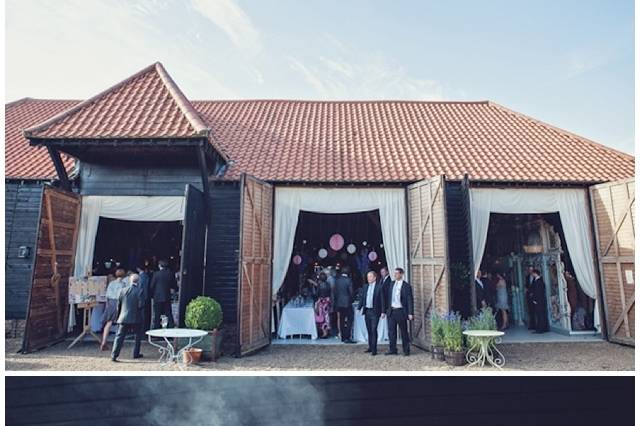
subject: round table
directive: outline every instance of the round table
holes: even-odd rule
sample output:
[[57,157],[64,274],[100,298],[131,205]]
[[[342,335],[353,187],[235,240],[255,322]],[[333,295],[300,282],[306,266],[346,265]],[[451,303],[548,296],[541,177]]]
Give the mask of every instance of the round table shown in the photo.
[[301,306],[295,306],[290,302],[283,308],[278,329],[278,335],[280,338],[285,339],[289,336],[300,335],[310,335],[313,340],[318,339],[318,334],[315,319],[315,312],[312,304],[308,304]]
[[[202,330],[182,328],[162,328],[147,331],[148,340],[151,345],[158,348],[160,355],[159,362],[164,365],[171,363],[175,363],[180,364],[183,359],[183,353],[202,340],[208,333]],[[176,351],[179,338],[188,339],[188,343],[184,346]],[[167,346],[160,345],[153,342],[151,338],[163,338]],[[175,347],[171,340],[176,339]]]
[[484,366],[486,362],[497,368],[502,368],[505,364],[505,358],[502,353],[498,350],[496,344],[500,343],[502,337],[505,332],[492,330],[467,330],[462,333],[468,337],[472,337],[470,346],[466,355],[466,359],[468,363],[468,367],[476,365]]

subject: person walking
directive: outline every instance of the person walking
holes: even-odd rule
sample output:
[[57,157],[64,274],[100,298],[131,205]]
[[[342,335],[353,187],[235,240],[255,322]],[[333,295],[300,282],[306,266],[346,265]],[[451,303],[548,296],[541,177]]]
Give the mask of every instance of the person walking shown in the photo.
[[373,271],[367,272],[367,280],[368,284],[364,286],[358,308],[364,316],[366,326],[368,334],[368,348],[365,352],[375,356],[377,352],[378,333],[377,330],[380,319],[385,317],[385,301],[383,287],[383,282],[377,280],[377,274]]
[[408,321],[412,321],[414,312],[412,288],[408,282],[404,281],[404,270],[399,267],[394,270],[394,281],[390,288],[386,310],[389,338],[389,351],[384,355],[397,355],[397,331],[400,330],[404,355],[409,357],[410,351],[410,344],[408,328]]
[[343,343],[355,343],[351,338],[351,334],[353,318],[353,308],[352,304],[354,295],[354,291],[352,279],[349,276],[350,268],[346,266],[342,268],[340,276],[336,278],[335,289],[335,305],[338,316],[338,326],[340,330],[341,339]]
[[107,341],[113,323],[117,320],[118,310],[118,299],[120,291],[127,286],[127,282],[125,280],[126,271],[119,267],[115,272],[115,279],[108,284],[106,292],[106,302],[102,317],[102,324],[103,328],[102,339],[100,347],[101,352],[102,351],[108,350]]
[[133,334],[135,339],[133,354],[134,359],[142,358],[143,356],[140,352],[141,341],[142,299],[141,289],[139,285],[140,277],[138,274],[132,274],[129,279],[129,285],[120,291],[118,299],[118,317],[116,322],[119,326],[111,355],[111,360],[116,363],[125,339],[128,334]]
[[153,328],[157,329],[161,327],[161,316],[164,315],[168,317],[168,328],[174,328],[174,320],[171,305],[171,293],[178,290],[177,283],[175,276],[169,268],[168,263],[164,260],[159,261],[159,271],[155,272],[151,278],[150,291],[153,301]]

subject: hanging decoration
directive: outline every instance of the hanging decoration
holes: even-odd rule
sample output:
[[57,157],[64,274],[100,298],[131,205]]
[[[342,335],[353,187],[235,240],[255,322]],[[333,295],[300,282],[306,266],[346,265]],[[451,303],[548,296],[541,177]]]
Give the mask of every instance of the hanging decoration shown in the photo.
[[378,257],[377,253],[375,251],[371,251],[368,255],[369,260],[372,262],[374,262]]
[[383,248],[384,246],[384,245],[382,242],[380,245],[380,248]]
[[302,242],[302,244],[306,245],[307,244],[307,240],[305,238]]
[[340,234],[335,234],[330,237],[329,245],[333,250],[338,251],[342,249],[344,245],[344,239],[342,235]]
[[322,248],[318,251],[318,254],[319,258],[323,259],[327,257],[328,253],[326,249]]
[[367,241],[365,241],[367,240],[363,241],[362,245],[365,246],[367,246]]
[[348,245],[346,251],[350,254],[354,254],[356,252],[356,248],[355,244],[352,244],[352,243]]
[[293,263],[296,265],[300,265],[302,262],[302,257],[299,255],[295,255],[293,258]]

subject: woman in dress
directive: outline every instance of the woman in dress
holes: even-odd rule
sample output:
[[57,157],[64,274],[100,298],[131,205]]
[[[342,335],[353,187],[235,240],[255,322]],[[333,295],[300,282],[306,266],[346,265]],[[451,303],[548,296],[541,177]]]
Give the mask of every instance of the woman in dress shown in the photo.
[[315,304],[315,314],[316,324],[322,338],[327,338],[331,331],[331,323],[330,318],[332,302],[332,290],[325,273],[321,271],[318,281],[315,282],[316,288],[316,293],[318,298]]
[[509,326],[509,310],[510,310],[508,298],[507,284],[503,274],[498,272],[497,276],[496,291],[496,308],[501,316],[502,320],[500,330],[506,330]]
[[106,305],[104,310],[102,319],[103,331],[102,341],[100,347],[100,351],[108,350],[107,340],[113,322],[117,320],[118,312],[118,299],[120,291],[127,285],[125,279],[125,270],[120,268],[116,270],[115,275],[116,279],[109,283],[106,292]]

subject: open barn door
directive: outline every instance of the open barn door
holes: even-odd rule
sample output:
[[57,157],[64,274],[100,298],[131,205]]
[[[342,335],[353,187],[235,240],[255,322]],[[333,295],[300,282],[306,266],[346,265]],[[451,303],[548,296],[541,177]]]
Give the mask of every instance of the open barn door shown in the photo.
[[447,236],[447,225],[445,191],[445,181],[443,175],[409,185],[407,191],[411,281],[414,293],[414,320],[412,326],[412,342],[417,346],[424,349],[429,349],[431,342],[431,312],[444,313],[450,309],[450,296]]
[[603,184],[590,187],[590,194],[600,275],[607,329],[608,339],[615,342],[631,345],[635,345],[635,260],[635,213],[634,206],[635,202],[634,179]]
[[270,344],[271,337],[270,330],[272,290],[271,285],[272,251],[273,189],[271,185],[244,174],[241,179],[241,210],[238,295],[237,344],[236,356],[241,356],[254,351]]
[[68,282],[73,270],[82,199],[76,194],[45,185],[42,195],[38,235],[36,243],[31,287],[27,311],[25,332],[22,351],[26,353],[51,345],[63,339],[66,335],[69,311],[68,296]]
[[203,294],[206,233],[207,227],[207,200],[204,193],[189,183],[185,191],[185,204],[183,226],[179,299],[179,316],[178,321],[180,328],[184,326],[185,313],[186,307],[191,300],[198,296]]

